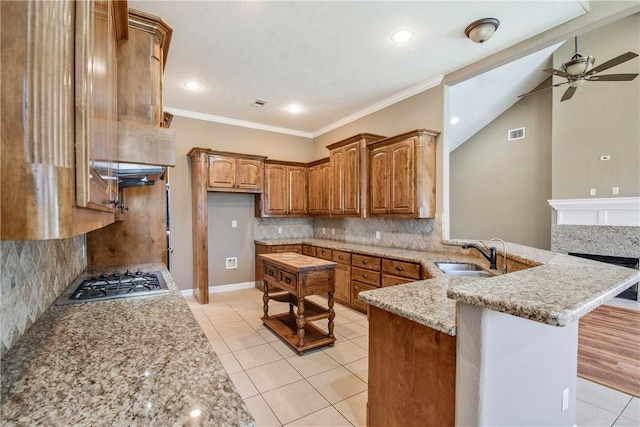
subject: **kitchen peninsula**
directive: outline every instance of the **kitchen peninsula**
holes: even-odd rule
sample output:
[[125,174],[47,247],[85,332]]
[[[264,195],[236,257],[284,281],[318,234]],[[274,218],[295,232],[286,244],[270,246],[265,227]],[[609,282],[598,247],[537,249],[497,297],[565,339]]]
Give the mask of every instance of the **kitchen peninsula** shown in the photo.
[[[415,262],[419,262],[429,278],[408,284],[385,287],[360,293],[360,299],[376,308],[371,313],[385,314],[409,321],[435,333],[433,340],[447,340],[446,335],[455,339],[455,402],[450,401],[448,420],[452,420],[454,410],[456,425],[519,425],[526,424],[549,425],[575,425],[575,411],[577,332],[577,320],[640,279],[639,271],[514,244],[507,243],[509,274],[498,274],[483,279],[447,276],[437,268],[435,262],[468,262],[488,268],[488,261],[460,248],[466,241],[446,241],[437,252],[416,251],[311,238],[307,239],[263,240],[255,242],[269,245],[300,244]],[[371,371],[375,353],[375,319],[370,319],[370,352],[369,421],[373,420],[371,409],[380,403],[370,401],[375,384]],[[415,402],[429,402],[424,395],[412,395]],[[383,400],[384,411],[392,412],[391,401]],[[424,379],[426,371],[414,369],[415,375]],[[568,403],[566,410],[561,410],[565,392]],[[408,410],[404,416],[417,416]],[[433,388],[441,387],[441,383],[434,383]],[[405,409],[411,405],[404,401]]]
[[169,294],[92,302],[60,306],[52,305],[2,360],[2,380],[1,425],[133,425],[252,426],[253,419],[230,379],[163,264],[123,266],[133,270],[160,270],[170,290]]

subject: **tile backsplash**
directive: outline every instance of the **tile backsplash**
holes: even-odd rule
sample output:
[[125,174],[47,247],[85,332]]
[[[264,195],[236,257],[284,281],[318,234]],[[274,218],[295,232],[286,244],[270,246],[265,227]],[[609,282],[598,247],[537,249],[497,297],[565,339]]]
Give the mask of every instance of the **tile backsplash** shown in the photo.
[[0,253],[1,301],[0,305],[1,323],[1,350],[3,356],[35,321],[86,267],[86,235],[60,240],[16,241],[0,241]]
[[[442,239],[441,222],[439,218],[414,219],[357,218],[316,218],[313,223],[314,234],[315,238],[334,240],[350,243],[401,248],[415,250],[429,250],[436,251],[442,249]],[[380,233],[380,239],[376,235],[376,231]]]
[[313,224],[314,218],[254,218],[254,240],[273,239],[306,238],[310,238],[314,236]]

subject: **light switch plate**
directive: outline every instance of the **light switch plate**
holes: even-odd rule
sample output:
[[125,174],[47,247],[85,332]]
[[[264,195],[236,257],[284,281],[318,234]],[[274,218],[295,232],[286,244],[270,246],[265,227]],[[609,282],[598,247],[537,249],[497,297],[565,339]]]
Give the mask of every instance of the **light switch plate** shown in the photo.
[[232,220],[231,224],[232,228],[236,228],[237,226],[237,220]]

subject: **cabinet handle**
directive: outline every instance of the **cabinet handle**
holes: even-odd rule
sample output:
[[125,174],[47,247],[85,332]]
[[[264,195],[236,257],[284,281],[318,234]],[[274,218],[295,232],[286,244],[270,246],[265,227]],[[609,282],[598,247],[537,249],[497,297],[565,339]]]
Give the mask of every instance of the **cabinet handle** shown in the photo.
[[396,266],[396,270],[399,271],[403,271],[403,267],[401,266]]

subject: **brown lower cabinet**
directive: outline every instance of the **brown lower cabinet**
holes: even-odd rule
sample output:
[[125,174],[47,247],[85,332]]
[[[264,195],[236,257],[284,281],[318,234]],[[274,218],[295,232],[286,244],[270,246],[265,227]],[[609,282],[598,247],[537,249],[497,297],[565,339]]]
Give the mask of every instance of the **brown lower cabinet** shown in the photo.
[[369,307],[369,370],[367,416],[368,427],[421,426],[455,426],[455,392],[456,338],[446,334],[375,307]]
[[303,252],[301,244],[285,245],[267,245],[256,243],[255,246],[255,274],[256,288],[264,291],[263,276],[263,267],[262,262],[257,255],[271,253],[293,252],[302,254]]

